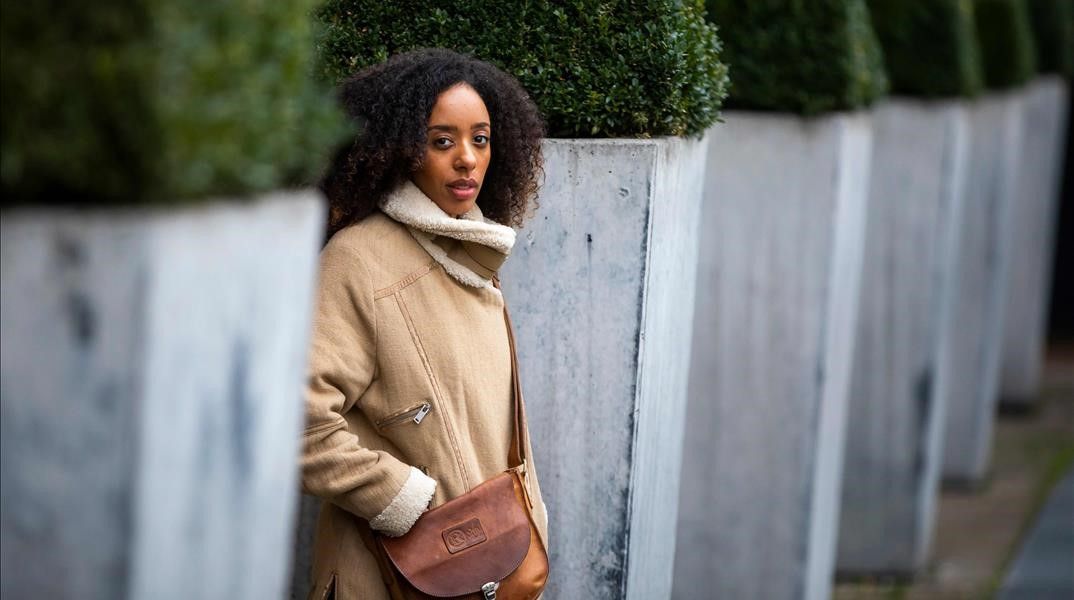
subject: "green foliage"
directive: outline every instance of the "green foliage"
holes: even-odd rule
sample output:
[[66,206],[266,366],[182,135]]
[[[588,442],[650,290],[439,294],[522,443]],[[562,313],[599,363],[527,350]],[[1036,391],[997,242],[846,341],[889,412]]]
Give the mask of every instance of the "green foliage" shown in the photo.
[[1036,71],[1035,43],[1029,21],[1028,7],[1025,0],[976,0],[975,12],[984,68],[985,87],[996,89],[1015,87],[1029,80]]
[[873,31],[864,0],[708,0],[709,17],[723,30],[724,60],[730,65],[732,82],[727,106],[814,114],[826,111],[853,109],[867,105],[885,93],[888,85],[879,44]]
[[445,47],[486,60],[514,75],[531,95],[545,117],[551,137],[596,137],[681,135],[699,134],[718,119],[727,84],[726,68],[720,61],[720,45],[715,28],[705,22],[701,0],[656,0],[645,2],[582,0],[562,1],[538,0],[523,2],[504,0],[427,2],[423,0],[328,0],[318,13],[326,29],[321,46],[324,74],[335,82],[366,66],[384,61],[389,55],[421,47]]
[[6,203],[76,203],[121,204],[184,201],[220,195],[242,195],[290,185],[311,183],[338,133],[341,120],[329,91],[312,77],[315,34],[311,2],[158,0],[75,2],[3,0],[0,16],[3,124],[0,136],[0,176]]
[[1074,0],[1029,0],[1031,24],[1035,39],[1039,71],[1045,73],[1055,73],[1064,74],[1069,78],[1074,76]]
[[893,93],[929,97],[973,96],[983,89],[983,76],[972,0],[868,0],[872,21],[882,46]]

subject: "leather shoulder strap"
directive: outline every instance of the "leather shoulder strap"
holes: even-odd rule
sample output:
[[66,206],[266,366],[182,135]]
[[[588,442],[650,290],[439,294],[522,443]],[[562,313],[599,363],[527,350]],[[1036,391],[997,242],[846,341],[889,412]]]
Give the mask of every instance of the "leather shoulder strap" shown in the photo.
[[[504,318],[508,336],[511,361],[513,406],[514,412],[512,439],[508,457],[508,468],[520,466],[526,459],[526,449],[528,445],[528,432],[526,426],[524,403],[521,387],[515,338],[512,324],[505,300],[504,305]],[[493,281],[495,288],[500,289],[498,277],[494,277]]]

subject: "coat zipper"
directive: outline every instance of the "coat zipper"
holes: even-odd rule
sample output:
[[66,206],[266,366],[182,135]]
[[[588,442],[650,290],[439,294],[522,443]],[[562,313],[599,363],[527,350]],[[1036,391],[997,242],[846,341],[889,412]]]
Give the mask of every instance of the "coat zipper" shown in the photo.
[[426,402],[411,408],[401,413],[385,418],[377,423],[378,428],[384,428],[403,423],[411,419],[416,424],[420,424],[425,417],[431,410],[431,404]]

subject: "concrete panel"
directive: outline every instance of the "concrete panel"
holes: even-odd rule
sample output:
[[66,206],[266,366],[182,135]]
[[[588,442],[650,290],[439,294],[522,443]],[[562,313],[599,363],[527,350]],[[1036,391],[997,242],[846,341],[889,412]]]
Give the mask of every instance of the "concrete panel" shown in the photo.
[[836,115],[810,120],[770,114],[727,112],[726,123],[711,131],[698,275],[698,289],[673,594],[674,598],[829,598],[834,564],[843,440],[861,280],[871,137],[868,115]]
[[935,374],[941,312],[950,310],[948,255],[956,203],[963,200],[969,145],[967,111],[962,102],[926,102],[892,98],[874,109],[874,140],[861,305],[856,340],[845,455],[837,570],[848,575],[879,574],[911,575],[924,566],[931,540],[941,464],[944,407],[936,401]]
[[549,140],[544,145],[546,177],[535,219],[525,226],[504,273],[505,294],[518,330],[520,360],[536,462],[550,514],[551,574],[547,598],[658,598],[670,595],[697,255],[697,228],[706,144],[698,140],[660,139],[656,140]]
[[1039,390],[1046,331],[1046,319],[1051,288],[1051,273],[1064,151],[1068,104],[1068,86],[1060,76],[1039,77],[1024,91],[1023,134],[1017,189],[1012,211],[1014,229],[1007,306],[1001,381],[1001,399],[1006,404],[1025,407],[1034,405]]
[[324,218],[322,202],[311,193],[273,195],[255,202],[219,203],[178,211],[24,211],[5,213],[2,228],[2,286],[0,386],[2,398],[3,596],[62,598],[195,598],[280,597],[286,590],[302,410],[301,397],[316,259]]
[[1022,99],[1018,92],[987,94],[969,105],[971,147],[964,200],[956,216],[956,247],[953,253],[953,310],[940,329],[940,345],[937,375],[937,401],[946,405],[943,478],[952,484],[973,486],[981,482],[986,473],[990,454],[998,392],[1011,238],[1010,211],[1015,187],[1022,136]]
[[136,223],[68,215],[63,217],[5,213],[0,224],[0,492],[3,510],[0,514],[0,595],[6,597],[78,598],[107,600],[130,597],[131,544],[134,533],[134,490],[141,379],[137,366],[143,352],[144,336],[136,324],[144,320],[145,282],[149,260],[145,253],[144,234]]

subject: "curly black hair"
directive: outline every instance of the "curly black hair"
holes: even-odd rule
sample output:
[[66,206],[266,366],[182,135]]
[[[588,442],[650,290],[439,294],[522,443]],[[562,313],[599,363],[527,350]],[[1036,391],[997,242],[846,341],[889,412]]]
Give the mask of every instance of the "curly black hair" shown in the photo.
[[504,225],[520,227],[535,196],[542,167],[540,141],[544,134],[544,123],[536,106],[515,78],[486,62],[445,49],[422,49],[395,55],[385,62],[364,69],[342,82],[338,97],[346,113],[357,124],[358,132],[353,141],[339,150],[320,183],[331,209],[327,231],[329,237],[343,227],[361,220],[375,211],[379,201],[419,169],[425,156],[428,120],[438,96],[447,89],[459,83],[466,83],[476,91],[487,107],[494,131],[490,162],[477,202],[486,217]]

